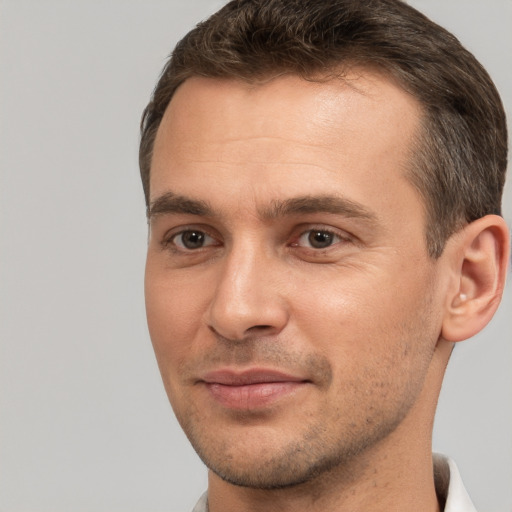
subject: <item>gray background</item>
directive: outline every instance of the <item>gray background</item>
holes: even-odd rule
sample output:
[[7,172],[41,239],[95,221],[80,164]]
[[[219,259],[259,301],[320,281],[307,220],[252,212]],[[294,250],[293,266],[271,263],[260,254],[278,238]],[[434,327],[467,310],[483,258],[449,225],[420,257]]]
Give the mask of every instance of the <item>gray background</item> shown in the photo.
[[[218,0],[136,0],[0,0],[0,230],[0,510],[4,512],[189,511],[206,485],[206,473],[176,424],[163,391],[145,325],[143,298],[143,271],[146,236],[143,199],[137,169],[138,121],[170,48],[193,24],[222,5]],[[454,457],[478,509],[489,512],[512,512],[512,293],[509,279],[503,306],[491,325],[474,340],[462,343],[454,354],[440,401],[433,447]],[[417,0],[410,2],[453,31],[486,66],[494,79],[512,116],[512,1]],[[512,218],[512,192],[509,182],[504,212],[510,226]]]

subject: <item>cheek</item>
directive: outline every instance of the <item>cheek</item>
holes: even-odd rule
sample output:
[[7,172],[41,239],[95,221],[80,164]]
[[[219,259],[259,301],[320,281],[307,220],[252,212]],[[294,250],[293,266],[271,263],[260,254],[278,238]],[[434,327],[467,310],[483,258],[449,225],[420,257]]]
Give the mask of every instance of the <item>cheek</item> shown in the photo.
[[329,338],[339,336],[343,339],[357,331],[365,331],[379,323],[381,317],[386,317],[386,306],[390,302],[381,298],[382,281],[356,270],[337,269],[327,275],[320,271],[314,275],[302,275],[295,281],[300,282],[300,292],[298,287],[290,303],[293,310],[293,316],[303,329],[318,333],[318,338],[322,339],[320,333]]
[[429,321],[432,317],[431,300],[427,293],[419,287],[398,287],[379,289],[375,281],[371,281],[373,286],[362,282],[357,286],[353,286],[348,279],[331,286],[329,294],[312,290],[303,296],[308,298],[308,307],[296,316],[300,324],[298,328],[314,348],[329,360],[334,373],[334,381],[325,406],[335,418],[333,422],[344,428],[350,423],[354,424],[391,422],[405,413],[420,393],[438,336]]
[[[293,315],[299,332],[305,333],[317,349],[334,361],[345,365],[352,361],[363,367],[371,365],[370,361],[374,361],[376,366],[393,357],[401,357],[405,352],[423,351],[424,347],[415,345],[421,340],[430,347],[437,340],[435,330],[425,320],[433,319],[432,303],[429,282],[432,278],[428,276],[423,278],[410,272],[380,274],[356,269],[341,269],[338,273],[327,278],[320,275],[313,281],[302,275],[302,292],[296,296]],[[328,283],[328,287],[321,284]]]
[[190,348],[200,324],[203,315],[205,288],[193,286],[190,281],[176,280],[171,273],[153,271],[148,263],[145,280],[145,292],[146,312],[149,331],[157,359],[162,370],[162,364],[176,366],[183,362],[184,358],[190,353]]

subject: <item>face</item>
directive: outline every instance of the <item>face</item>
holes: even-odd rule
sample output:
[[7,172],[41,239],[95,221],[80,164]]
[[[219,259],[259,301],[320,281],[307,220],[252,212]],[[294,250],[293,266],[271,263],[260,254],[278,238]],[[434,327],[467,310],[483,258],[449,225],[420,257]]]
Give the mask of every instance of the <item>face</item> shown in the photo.
[[418,131],[420,110],[413,99],[379,74],[362,71],[342,81],[315,83],[287,75],[257,86],[235,81],[194,78],[183,83],[170,103],[156,137],[151,173],[150,235],[146,273],[146,298],[149,329],[165,388],[180,424],[206,465],[227,482],[261,488],[273,488],[303,483],[369,453],[402,425],[422,395],[422,388],[439,335],[442,317],[435,292],[439,274],[425,247],[425,212],[417,193],[405,177],[411,141]]

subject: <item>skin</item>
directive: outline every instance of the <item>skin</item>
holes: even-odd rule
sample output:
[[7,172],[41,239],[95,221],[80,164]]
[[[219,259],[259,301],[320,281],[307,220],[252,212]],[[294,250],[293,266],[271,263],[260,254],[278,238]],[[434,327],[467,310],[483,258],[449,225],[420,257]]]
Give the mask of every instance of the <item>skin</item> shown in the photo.
[[[460,302],[470,303],[479,290],[472,271],[463,279],[461,269],[480,268],[464,256],[477,238],[488,252],[494,242],[490,222],[451,239],[441,259],[430,259],[425,244],[425,211],[419,195],[406,178],[409,149],[418,132],[421,110],[417,102],[383,75],[363,69],[341,81],[317,83],[286,75],[257,85],[235,81],[200,78],[189,79],[175,93],[156,136],[151,172],[150,233],[146,272],[146,299],[149,330],[165,387],[176,416],[197,452],[209,468],[209,504],[211,512],[238,510],[439,510],[432,478],[431,433],[437,397],[453,343],[467,334]],[[235,379],[234,386],[216,383],[218,371]],[[249,371],[252,381],[239,383]],[[257,383],[259,373],[267,376]],[[286,375],[276,380],[275,372]]]

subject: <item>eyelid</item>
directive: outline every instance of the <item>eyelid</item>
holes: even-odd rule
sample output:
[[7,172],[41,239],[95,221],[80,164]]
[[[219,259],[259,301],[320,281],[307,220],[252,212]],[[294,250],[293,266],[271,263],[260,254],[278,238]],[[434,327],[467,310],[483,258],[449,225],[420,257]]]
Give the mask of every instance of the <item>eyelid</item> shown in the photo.
[[[168,249],[170,245],[174,245],[176,251],[189,252],[197,252],[199,249],[194,250],[183,248],[173,242],[176,237],[186,232],[195,231],[203,233],[217,242],[220,242],[220,236],[217,231],[210,227],[199,224],[191,224],[189,225],[182,225],[172,228],[165,232],[161,239],[160,244],[163,249]],[[214,245],[220,245],[218,244],[211,244],[204,247],[210,247]]]
[[[319,249],[325,250],[337,244],[343,240],[338,234],[325,230],[313,229],[314,230],[309,230],[303,233],[298,239],[297,246],[301,243],[307,242],[307,248],[318,250]],[[315,247],[310,245],[308,238],[313,233],[321,233],[329,235],[331,238],[331,243],[325,247]]]
[[337,237],[340,241],[333,243],[331,247],[341,242],[345,241],[347,242],[354,241],[354,237],[349,233],[343,230],[339,229],[329,226],[318,224],[301,225],[299,230],[298,235],[293,237],[294,243],[293,241],[291,245],[295,247],[300,247],[297,242],[301,238],[305,235],[313,231],[324,232]]
[[[176,252],[187,253],[199,252],[203,249],[223,245],[224,241],[222,236],[216,229],[209,225],[191,223],[177,226],[167,230],[160,239],[159,245],[165,250],[175,250]],[[327,251],[345,242],[358,244],[358,238],[346,231],[329,225],[318,223],[302,223],[295,228],[288,246],[314,252]],[[195,249],[187,249],[176,245],[173,241],[177,236],[188,231],[199,231],[212,238],[216,243],[207,245],[201,248]],[[331,234],[340,239],[323,249],[303,245],[299,245],[298,241],[303,236],[313,231],[319,231]]]
[[[215,245],[215,239],[208,234],[203,231],[197,230],[186,230],[177,233],[171,237],[169,242],[174,244],[176,246],[181,250],[185,252],[191,251],[195,252],[201,249]],[[195,248],[189,248],[184,245],[182,239],[179,243],[178,240],[186,233],[201,233],[204,237],[204,244],[199,247]],[[210,240],[211,242],[207,241]]]

